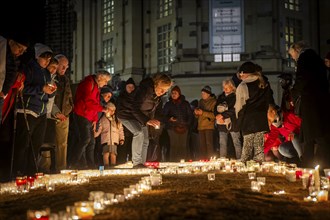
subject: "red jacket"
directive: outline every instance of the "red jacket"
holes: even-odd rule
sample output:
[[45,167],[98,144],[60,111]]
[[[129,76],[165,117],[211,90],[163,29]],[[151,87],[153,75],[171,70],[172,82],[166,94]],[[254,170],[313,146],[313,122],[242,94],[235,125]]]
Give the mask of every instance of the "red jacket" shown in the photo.
[[283,122],[282,126],[278,128],[273,125],[271,125],[270,132],[266,134],[265,133],[264,152],[266,155],[272,147],[278,148],[278,147],[282,142],[279,137],[281,137],[278,135],[285,137],[285,140],[288,141],[289,134],[292,133],[299,134],[300,131],[301,119],[292,112],[284,112],[283,115]]
[[283,125],[279,129],[280,134],[285,137],[288,142],[288,137],[290,133],[300,134],[301,119],[300,117],[296,115],[292,112],[284,112],[283,115]]
[[279,138],[279,134],[280,134],[279,130],[280,129],[271,124],[270,131],[264,135],[265,140],[264,145],[264,154],[267,154],[269,151],[273,147],[277,148],[282,142]]
[[4,104],[2,110],[2,122],[4,122],[9,113],[14,106],[14,103],[18,92],[24,83],[26,77],[25,76],[22,72],[21,74],[18,74],[15,82],[11,87],[5,99],[4,100]]
[[103,108],[100,104],[100,93],[97,82],[95,80],[95,75],[90,75],[86,77],[79,83],[79,84],[77,88],[75,97],[74,106],[73,112],[78,115],[84,117],[90,121],[91,122],[97,122],[98,120],[98,112],[102,112]]

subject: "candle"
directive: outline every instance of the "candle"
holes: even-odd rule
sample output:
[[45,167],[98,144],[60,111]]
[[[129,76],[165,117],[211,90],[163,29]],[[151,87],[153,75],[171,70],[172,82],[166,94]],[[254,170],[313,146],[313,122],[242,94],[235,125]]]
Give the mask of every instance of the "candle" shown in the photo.
[[257,182],[260,183],[258,184],[262,186],[266,184],[266,177],[257,177]]
[[314,183],[316,188],[319,189],[320,187],[320,178],[319,169],[319,165],[317,165],[314,170]]
[[76,202],[74,203],[75,209],[75,211],[77,215],[80,219],[90,219],[95,215],[93,207],[92,202],[86,201],[82,201],[80,202]]
[[215,173],[208,173],[208,180],[210,181],[214,181],[215,179]]
[[297,180],[301,178],[303,173],[301,169],[297,169],[296,172],[296,178]]
[[28,210],[27,213],[27,219],[30,220],[48,220],[49,218],[50,213],[50,209],[48,208],[46,208],[42,210]]
[[21,193],[22,192],[27,192],[28,188],[27,187],[27,177],[25,176],[21,177],[16,177],[16,183],[17,191]]
[[317,201],[321,202],[324,201],[328,201],[328,191],[324,190],[322,190],[318,192],[317,197]]
[[252,172],[254,173],[248,173],[248,177],[251,181],[251,179],[255,179],[256,177],[256,173]]
[[260,184],[256,181],[251,181],[251,190],[255,192],[259,192],[261,188]]
[[287,180],[291,182],[295,182],[296,180],[296,174],[295,170],[286,170],[285,176]]

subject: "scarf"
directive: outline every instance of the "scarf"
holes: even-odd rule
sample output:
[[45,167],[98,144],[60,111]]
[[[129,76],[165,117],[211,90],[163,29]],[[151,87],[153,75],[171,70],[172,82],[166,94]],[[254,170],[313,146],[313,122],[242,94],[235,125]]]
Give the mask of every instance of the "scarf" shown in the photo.
[[258,76],[253,75],[249,75],[247,78],[242,80],[242,81],[237,88],[236,93],[236,97],[235,108],[236,118],[238,118],[238,113],[243,107],[246,103],[246,100],[249,99],[249,95],[248,88],[246,83],[254,82],[254,81],[258,80]]

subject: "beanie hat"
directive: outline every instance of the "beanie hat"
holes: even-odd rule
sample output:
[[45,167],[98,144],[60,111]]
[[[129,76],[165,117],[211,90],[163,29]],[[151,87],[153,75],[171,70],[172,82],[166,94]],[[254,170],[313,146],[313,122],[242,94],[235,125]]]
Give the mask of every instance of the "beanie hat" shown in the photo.
[[106,104],[106,108],[109,109],[109,108],[116,109],[116,107],[114,103],[110,102]]
[[46,45],[40,43],[36,43],[34,47],[35,49],[35,58],[39,58],[42,54],[47,52],[52,54],[53,52],[50,47],[49,47]]
[[181,90],[177,85],[173,87],[171,91],[176,91],[180,94],[178,95],[181,95]]
[[7,34],[7,38],[14,40],[14,41],[27,47],[29,47],[29,37],[24,34],[17,32],[17,30],[15,31],[11,31]]
[[201,91],[203,91],[209,94],[212,94],[212,90],[210,86],[206,85],[205,87],[204,85],[204,89],[203,87]]
[[255,64],[253,62],[247,61],[248,62],[244,62],[238,69],[238,72],[241,73],[241,72],[246,73],[255,73],[257,69]]
[[111,87],[106,85],[107,86],[104,86],[102,87],[100,92],[101,94],[110,93],[111,93],[112,95],[113,91]]
[[126,85],[131,84],[133,84],[135,87],[135,83],[132,77],[131,77],[126,81]]
[[330,51],[326,54],[325,59],[326,59],[330,60]]

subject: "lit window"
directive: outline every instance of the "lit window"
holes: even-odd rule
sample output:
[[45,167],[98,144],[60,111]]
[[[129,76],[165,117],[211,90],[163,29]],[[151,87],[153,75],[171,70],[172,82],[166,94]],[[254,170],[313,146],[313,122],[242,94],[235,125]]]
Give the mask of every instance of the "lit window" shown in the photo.
[[284,5],[285,9],[291,10],[294,11],[300,11],[300,1],[298,0],[285,0]]
[[[287,17],[286,20],[285,31],[286,49],[287,52],[290,47],[290,45],[294,43],[295,42],[302,40],[303,36],[302,35],[302,21],[299,19]],[[290,67],[294,67],[295,65],[294,61],[292,60],[291,59],[288,53],[286,53],[287,59],[289,60],[288,65]]]
[[161,18],[166,17],[170,15],[172,15],[173,11],[173,1],[171,0],[158,0],[158,18]]
[[232,62],[241,61],[241,55],[239,54],[225,53],[227,54],[215,54],[214,57],[214,62]]
[[103,5],[103,32],[104,34],[109,33],[114,30],[114,0],[104,0]]
[[104,58],[105,64],[105,69],[111,73],[113,74],[114,72],[113,55],[113,38],[109,38],[111,39],[104,40],[103,43],[103,48],[102,57]]
[[172,60],[173,50],[173,45],[171,27],[171,23],[164,25],[157,28],[157,50],[158,68],[159,72],[166,72],[170,70],[169,68]]

